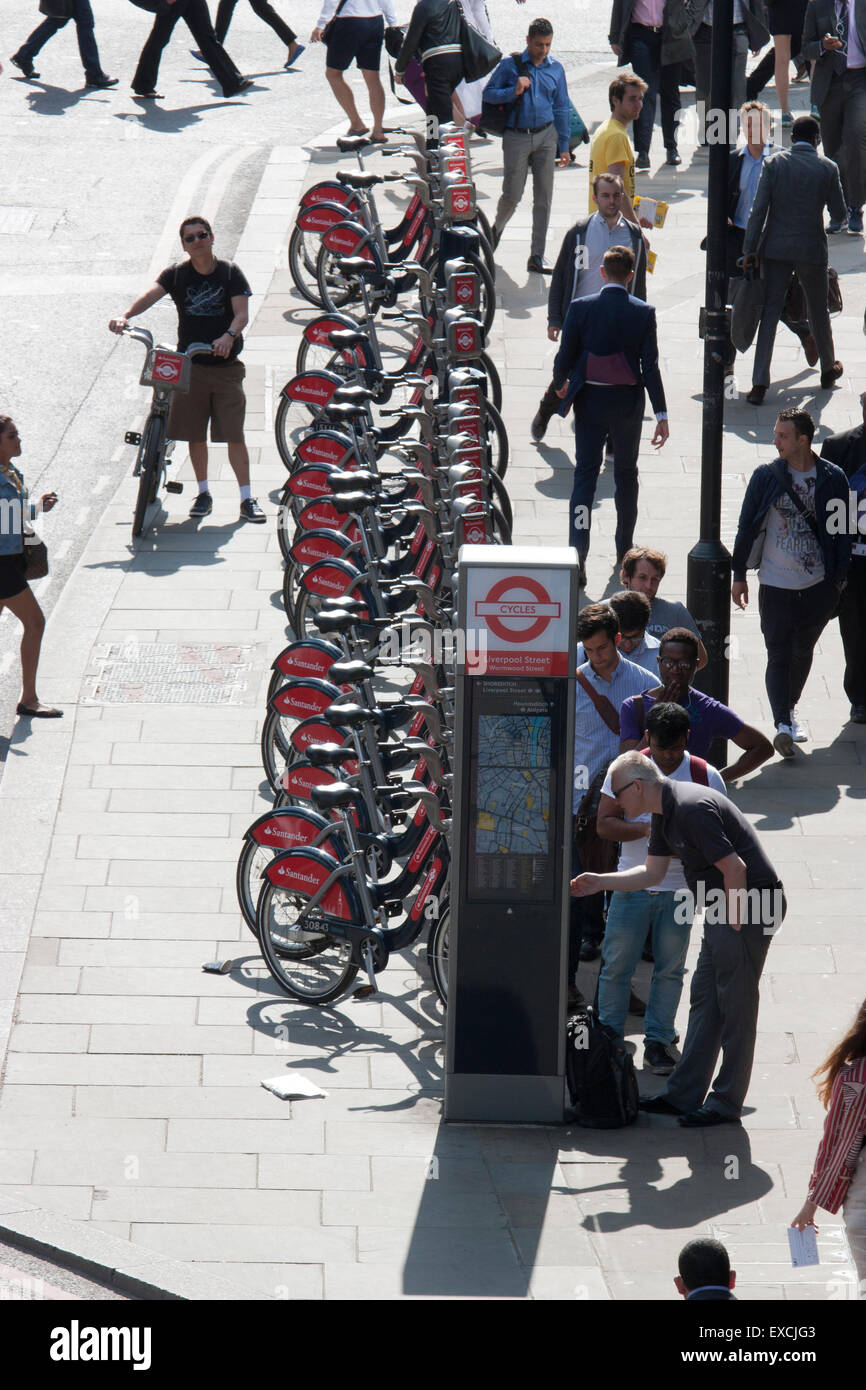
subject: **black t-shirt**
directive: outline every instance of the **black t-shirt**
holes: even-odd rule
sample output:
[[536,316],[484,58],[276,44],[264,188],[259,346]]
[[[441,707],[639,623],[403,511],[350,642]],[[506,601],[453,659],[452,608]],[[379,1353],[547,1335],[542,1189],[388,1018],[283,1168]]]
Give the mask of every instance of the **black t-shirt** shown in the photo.
[[662,812],[653,815],[647,853],[651,856],[676,855],[681,859],[687,883],[692,893],[697,894],[699,881],[703,882],[706,890],[723,887],[724,880],[715,863],[735,852],[746,864],[747,888],[773,888],[780,879],[766,855],[754,830],[739,810],[724,794],[694,783],[673,783],[667,780],[662,788]]
[[[178,349],[184,351],[193,341],[212,342],[226,332],[234,316],[231,303],[232,297],[251,294],[251,289],[244,275],[235,264],[216,259],[214,268],[206,274],[197,273],[189,260],[163,270],[156,282],[165,289],[174,302],[178,312]],[[229,358],[200,355],[194,360],[201,365],[221,365],[239,356],[243,343],[242,335],[237,335]]]

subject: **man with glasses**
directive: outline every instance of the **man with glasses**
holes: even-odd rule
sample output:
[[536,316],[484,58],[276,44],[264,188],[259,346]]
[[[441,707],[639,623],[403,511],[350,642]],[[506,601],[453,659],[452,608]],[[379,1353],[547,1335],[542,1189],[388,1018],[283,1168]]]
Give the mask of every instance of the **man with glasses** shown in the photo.
[[[578,875],[570,886],[576,898],[608,890],[624,893],[647,890],[661,885],[675,855],[681,860],[687,885],[684,909],[704,908],[704,935],[691,987],[689,1020],[682,1056],[662,1095],[640,1102],[646,1113],[677,1116],[682,1126],[699,1128],[739,1122],[752,1070],[759,1004],[759,980],[771,940],[784,918],[786,905],[781,882],[746,817],[720,791],[690,782],[675,782],[665,777],[658,765],[633,750],[616,758],[609,771],[612,796],[628,821],[650,812],[652,819],[645,864],[621,872]],[[720,1051],[722,1062],[713,1080]]]
[[[622,591],[612,595],[607,601],[616,614],[620,624],[619,653],[633,663],[641,667],[655,680],[659,681],[658,656],[661,642],[646,631],[650,613],[650,603],[646,596],[638,592]],[[582,643],[578,643],[577,661],[580,666],[586,660]]]
[[862,0],[813,0],[807,7],[803,31],[803,57],[814,63],[811,86],[811,101],[820,114],[822,141],[825,155],[840,165],[847,214],[832,210],[827,232],[838,233],[846,227],[849,235],[863,234],[863,206],[866,199],[866,3]]
[[247,301],[252,289],[236,264],[217,259],[213,254],[214,234],[205,218],[193,215],[181,222],[180,237],[189,259],[164,269],[153,286],[132,303],[123,316],[109,322],[110,331],[121,334],[131,318],[142,313],[168,292],[178,311],[178,351],[184,351],[193,341],[212,342],[213,354],[196,357],[192,362],[189,392],[173,392],[167,430],[169,439],[188,441],[190,459],[198,485],[198,495],[189,513],[196,520],[211,514],[213,503],[208,484],[208,424],[212,443],[227,443],[228,458],[240,487],[240,520],[261,524],[267,518],[251,494],[248,452],[244,440],[245,397],[243,387],[245,369],[239,358],[243,344],[242,331],[248,321]]
[[673,628],[661,638],[658,660],[660,676],[660,685],[624,701],[620,713],[621,737],[620,753],[642,746],[650,710],[658,702],[675,703],[683,707],[690,718],[689,752],[706,759],[715,739],[732,740],[743,752],[737,760],[721,770],[722,780],[729,782],[745,776],[772,756],[773,749],[768,739],[756,729],[744,723],[729,707],[691,686],[697,668],[698,644],[693,633],[684,628]]
[[[611,894],[605,930],[602,970],[599,978],[598,1011],[600,1020],[624,1038],[631,980],[650,932],[654,965],[646,1014],[643,1067],[657,1075],[668,1075],[674,1068],[675,1017],[681,994],[687,949],[693,917],[688,903],[685,911],[678,911],[686,885],[681,864],[675,858],[661,883],[647,890]],[[655,703],[647,717],[648,755],[669,779],[679,782],[692,782],[724,793],[725,785],[717,770],[685,750],[690,733],[689,715],[676,703]],[[619,871],[643,865],[645,857],[644,841],[650,834],[651,817],[647,812],[633,820],[627,818],[613,790],[610,771],[602,787],[597,820],[597,834],[620,844]]]

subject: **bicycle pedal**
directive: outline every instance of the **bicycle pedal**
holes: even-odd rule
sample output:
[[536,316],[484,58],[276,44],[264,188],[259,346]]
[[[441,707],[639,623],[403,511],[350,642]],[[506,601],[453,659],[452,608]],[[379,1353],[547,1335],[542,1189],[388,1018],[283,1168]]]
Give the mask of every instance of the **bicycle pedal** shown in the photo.
[[176,480],[166,481],[165,488],[166,491],[173,494],[179,494],[183,492],[184,484]]
[[378,992],[376,988],[368,983],[359,987],[353,991],[353,998],[359,1002],[363,1002],[372,1000]]
[[127,431],[124,437],[125,443],[137,446],[140,445],[142,436],[140,432],[134,431]]

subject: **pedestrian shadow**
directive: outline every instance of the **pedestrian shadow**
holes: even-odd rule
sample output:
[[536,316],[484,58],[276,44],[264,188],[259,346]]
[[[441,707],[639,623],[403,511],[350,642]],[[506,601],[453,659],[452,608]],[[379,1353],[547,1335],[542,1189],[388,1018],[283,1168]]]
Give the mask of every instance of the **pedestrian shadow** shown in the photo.
[[146,100],[133,94],[130,99],[141,104],[141,110],[130,112],[114,112],[114,118],[126,121],[136,121],[140,126],[155,132],[178,133],[201,121],[201,112],[211,111],[215,104],[230,105],[236,103],[216,100],[193,105],[169,109],[154,102]]
[[[660,1230],[685,1230],[761,1199],[774,1188],[771,1175],[752,1163],[749,1133],[740,1126],[724,1126],[724,1135],[715,1130],[712,1135],[685,1131],[680,1127],[651,1122],[649,1130],[641,1126],[615,1131],[568,1130],[559,1142],[560,1162],[570,1166],[566,1150],[580,1152],[580,1162],[610,1162],[613,1155],[624,1162],[616,1181],[584,1187],[570,1184],[564,1188],[553,1188],[586,1199],[595,1193],[622,1192],[627,1199],[627,1210],[605,1209],[584,1215],[582,1226],[591,1233],[606,1234],[645,1225]],[[662,1158],[685,1158],[692,1171],[664,1189],[653,1185],[663,1179]]]
[[74,107],[84,98],[97,95],[96,91],[84,88],[72,91],[44,83],[39,83],[35,91],[32,85],[26,94],[31,113],[44,116],[61,116]]
[[[569,472],[569,491],[574,470],[574,459],[563,447],[543,443],[536,445],[538,456],[556,473]],[[539,491],[544,491],[543,484],[538,484]],[[560,496],[558,491],[547,495]]]
[[[147,535],[136,542],[127,544],[127,555],[116,559],[87,562],[81,567],[88,570],[122,570],[132,573],[151,571],[155,574],[170,575],[189,568],[226,564],[228,559],[218,553],[221,547],[228,542],[237,531],[248,524],[239,519],[216,526],[203,526],[188,518],[172,525],[155,524]],[[214,538],[213,549],[194,548],[180,549],[158,545],[161,537],[184,535],[193,536],[199,534]]]

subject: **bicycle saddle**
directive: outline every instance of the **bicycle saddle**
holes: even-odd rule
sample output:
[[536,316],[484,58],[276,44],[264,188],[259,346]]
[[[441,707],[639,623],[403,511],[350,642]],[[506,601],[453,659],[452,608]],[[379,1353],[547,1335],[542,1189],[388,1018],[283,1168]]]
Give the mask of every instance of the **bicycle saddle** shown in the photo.
[[329,679],[336,685],[350,684],[354,685],[374,678],[374,668],[362,660],[342,660],[333,664],[329,672]]
[[338,513],[346,515],[355,513],[373,505],[376,497],[369,493],[357,491],[331,498],[331,504]]
[[306,756],[311,765],[317,768],[338,766],[345,762],[353,761],[356,756],[355,747],[329,743],[317,744],[309,744],[306,750]]
[[356,470],[336,470],[328,475],[328,483],[335,494],[343,494],[360,490],[373,492],[381,488],[381,481],[378,475],[366,469]]
[[359,385],[338,386],[330,400],[338,404],[351,404],[360,407],[369,401],[375,399],[375,393],[367,388]]
[[331,786],[321,787],[312,787],[310,791],[310,798],[316,808],[323,811],[329,811],[333,809],[354,806],[363,801],[363,792],[345,783],[338,782]]
[[378,626],[365,620],[359,619],[356,614],[337,610],[332,612],[322,611],[315,615],[314,620],[316,626],[323,635],[347,632],[351,627],[362,639],[371,641],[378,638],[379,634]]
[[358,190],[363,190],[371,188],[383,182],[383,175],[372,172],[356,172],[338,170],[336,174],[337,181],[344,186]]
[[336,423],[355,420],[363,413],[363,405],[345,404],[332,404],[328,403],[321,411],[321,415]]
[[385,721],[384,712],[377,708],[371,709],[359,704],[348,703],[339,705],[335,704],[327,707],[323,713],[324,721],[349,729],[357,728],[362,725],[372,723],[383,729]]
[[323,597],[322,606],[324,610],[346,612],[352,614],[357,614],[365,610],[366,605],[362,600],[353,598],[347,595],[334,596],[332,595]]
[[357,256],[346,256],[337,258],[337,266],[341,272],[366,278],[380,279],[380,271],[376,263],[365,256]]
[[344,137],[339,137],[336,142],[337,148],[342,152],[349,153],[353,153],[367,146],[371,142],[365,134],[364,136]]
[[336,348],[350,348],[357,345],[364,344],[368,341],[367,335],[361,331],[349,329],[339,329],[327,334],[329,343]]

